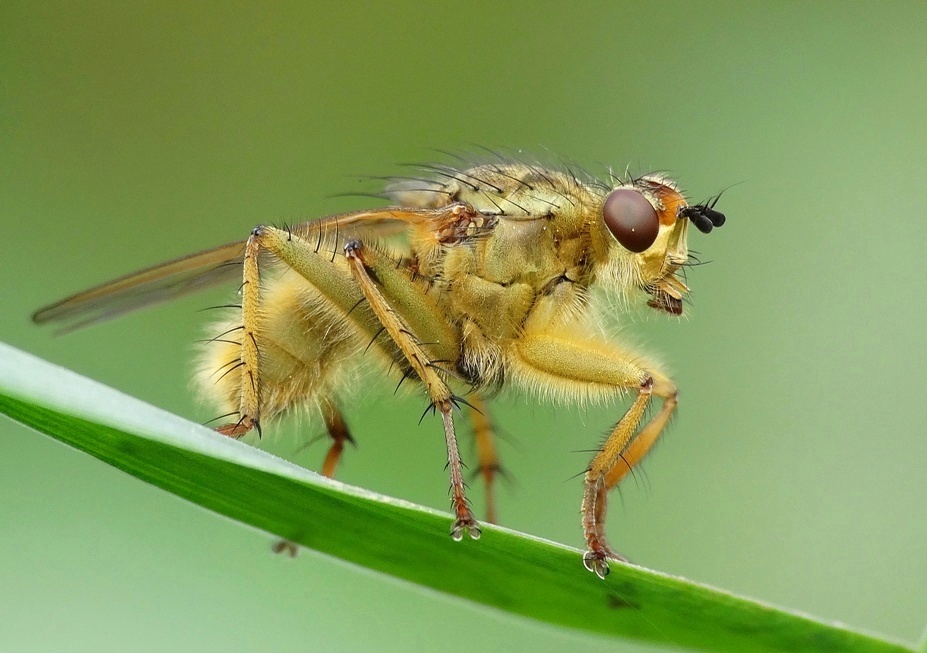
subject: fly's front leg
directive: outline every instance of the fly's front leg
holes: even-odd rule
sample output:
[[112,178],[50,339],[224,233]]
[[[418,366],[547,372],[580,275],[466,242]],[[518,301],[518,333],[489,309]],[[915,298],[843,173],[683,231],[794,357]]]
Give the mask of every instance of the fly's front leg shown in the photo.
[[590,523],[597,529],[596,538],[603,544],[608,558],[626,561],[624,557],[613,550],[606,543],[604,529],[607,507],[607,493],[619,483],[645,456],[658,439],[674,412],[678,402],[678,393],[674,384],[668,379],[657,373],[653,373],[654,382],[651,393],[664,400],[660,409],[633,439],[606,475],[603,483],[598,485],[598,493],[592,501],[595,508],[594,517]]
[[[652,371],[653,385],[653,394],[662,399],[663,403],[660,409],[640,431],[605,477],[604,491],[608,491],[617,485],[643,458],[649,450],[656,442],[669,421],[678,403],[678,391],[672,381],[660,374]],[[602,501],[603,513],[597,521],[604,523],[604,503]]]
[[[608,490],[615,486],[644,456],[667,424],[676,404],[676,390],[670,381],[659,372],[642,367],[635,356],[605,343],[598,343],[577,339],[528,333],[516,345],[516,370],[529,380],[539,377],[557,383],[565,392],[577,395],[599,394],[609,387],[615,392],[634,390],[636,394],[630,407],[616,425],[587,468],[584,479],[582,509],[582,522],[587,551],[584,556],[585,567],[603,578],[608,572],[607,558],[623,560],[608,544],[604,529]],[[654,393],[665,400],[661,409],[634,438],[639,425]]]
[[584,558],[585,567],[603,578],[608,572],[607,558],[626,560],[607,545],[604,529],[604,521],[607,508],[607,473],[618,464],[636,429],[651,398],[653,381],[649,375],[640,384],[636,398],[628,410],[615,426],[607,439],[591,462],[585,473],[582,506],[582,522],[587,548]]
[[[595,507],[594,523],[598,530],[598,540],[605,542],[604,528],[607,506],[607,493],[619,483],[645,456],[658,439],[664,429],[669,422],[678,402],[678,392],[673,382],[661,374],[652,371],[653,384],[652,393],[663,400],[661,408],[637,434],[606,475],[604,482],[600,486],[594,503]],[[620,560],[627,559],[606,546],[608,557]]]
[[678,393],[674,384],[669,379],[653,372],[653,381],[652,393],[663,399],[663,403],[660,409],[633,439],[606,475],[603,483],[598,485],[598,492],[594,500],[595,510],[593,524],[597,530],[595,537],[602,545],[608,558],[626,561],[626,559],[609,547],[606,542],[604,529],[607,507],[607,493],[619,483],[645,456],[658,439],[674,412],[678,402]]
[[[459,400],[454,396],[443,377],[441,366],[426,350],[426,346],[450,352],[453,348],[450,334],[444,325],[446,321],[425,301],[424,296],[414,285],[391,265],[386,265],[380,256],[356,239],[345,244],[345,253],[351,273],[370,307],[423,384],[435,408],[441,415],[445,433],[452,502],[456,518],[450,531],[455,540],[460,540],[467,531],[474,540],[480,536],[480,527],[473,515],[467,498],[452,411]],[[417,326],[439,340],[422,340],[428,336],[413,330]]]

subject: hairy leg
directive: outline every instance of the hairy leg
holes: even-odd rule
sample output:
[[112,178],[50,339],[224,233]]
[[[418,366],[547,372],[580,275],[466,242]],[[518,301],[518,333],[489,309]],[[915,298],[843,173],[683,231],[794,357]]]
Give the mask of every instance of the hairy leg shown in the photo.
[[[635,392],[632,404],[614,427],[585,472],[582,507],[582,523],[587,549],[584,559],[586,567],[603,578],[608,572],[607,558],[622,559],[608,544],[604,529],[608,490],[615,486],[633,466],[639,462],[660,435],[676,405],[676,390],[670,381],[657,370],[645,368],[635,354],[606,342],[599,342],[589,338],[576,338],[563,334],[551,335],[527,332],[516,344],[516,371],[530,384],[548,384],[559,388],[563,394],[579,396],[629,392]],[[637,429],[654,394],[662,398],[665,402],[656,416],[638,433]]]

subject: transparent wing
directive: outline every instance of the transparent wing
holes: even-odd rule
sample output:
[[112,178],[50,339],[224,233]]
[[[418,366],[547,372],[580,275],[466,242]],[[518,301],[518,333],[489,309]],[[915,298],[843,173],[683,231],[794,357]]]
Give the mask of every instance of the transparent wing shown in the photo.
[[[68,332],[111,319],[132,311],[221,284],[241,280],[245,242],[235,242],[179,258],[139,271],[75,294],[40,309],[33,314],[32,319],[36,324],[59,324],[61,333]],[[290,228],[293,234],[309,239],[316,235],[327,240],[334,236],[336,240],[354,237],[383,237],[403,231],[407,224],[427,219],[426,212],[413,209],[389,208],[343,214],[303,223]]]

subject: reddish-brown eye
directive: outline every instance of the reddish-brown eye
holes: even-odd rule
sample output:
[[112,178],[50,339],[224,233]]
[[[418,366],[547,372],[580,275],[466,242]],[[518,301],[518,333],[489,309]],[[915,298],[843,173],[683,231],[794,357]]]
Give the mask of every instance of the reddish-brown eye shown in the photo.
[[609,230],[622,246],[634,253],[643,252],[653,244],[657,237],[659,229],[659,219],[652,205],[642,194],[634,190],[619,188],[611,192],[604,201],[603,214],[605,223]]

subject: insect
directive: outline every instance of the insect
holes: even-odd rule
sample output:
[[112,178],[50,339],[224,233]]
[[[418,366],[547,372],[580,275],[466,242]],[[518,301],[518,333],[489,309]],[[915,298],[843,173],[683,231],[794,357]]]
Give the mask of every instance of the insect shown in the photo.
[[[336,215],[290,227],[257,226],[247,239],[164,263],[77,294],[35,312],[34,321],[76,328],[235,278],[242,281],[234,316],[215,324],[215,335],[203,343],[197,379],[205,394],[232,416],[217,432],[238,438],[286,412],[307,407],[324,420],[331,442],[321,473],[332,476],[351,435],[341,411],[346,383],[358,369],[373,367],[383,376],[418,385],[444,426],[453,513],[452,536],[478,538],[481,531],[467,498],[455,427],[455,409],[468,412],[474,423],[480,472],[486,484],[490,519],[494,511],[492,484],[499,467],[485,399],[504,387],[576,403],[631,394],[631,404],[585,469],[581,510],[586,568],[603,578],[608,572],[608,559],[623,559],[606,541],[605,522],[608,493],[638,464],[660,435],[677,405],[677,387],[654,363],[604,334],[598,322],[608,294],[628,303],[640,297],[654,310],[680,316],[688,288],[677,273],[690,262],[686,239],[689,223],[706,234],[726,221],[712,201],[690,205],[673,181],[661,174],[611,176],[606,182],[564,166],[555,169],[501,156],[491,162],[427,166],[422,177],[391,179],[383,195],[393,206]],[[656,397],[662,403],[647,422],[644,412]]]

